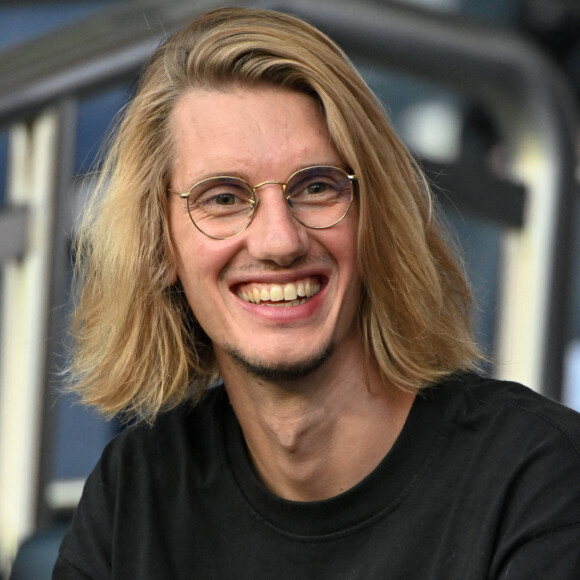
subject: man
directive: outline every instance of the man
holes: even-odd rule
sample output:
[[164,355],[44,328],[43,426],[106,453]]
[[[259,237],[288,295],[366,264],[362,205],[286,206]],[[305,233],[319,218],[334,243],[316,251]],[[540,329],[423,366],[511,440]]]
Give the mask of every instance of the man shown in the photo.
[[572,580],[580,571],[580,421],[576,414],[517,385],[484,379],[472,373],[480,356],[469,331],[469,293],[462,272],[442,238],[424,179],[390,128],[381,107],[339,49],[317,30],[289,16],[266,11],[223,9],[206,14],[169,39],[152,57],[106,162],[98,195],[87,216],[79,244],[82,288],[76,319],[75,379],[85,401],[109,413],[140,420],[111,443],[90,478],[55,568],[54,578],[260,578],[525,579],[533,577]]

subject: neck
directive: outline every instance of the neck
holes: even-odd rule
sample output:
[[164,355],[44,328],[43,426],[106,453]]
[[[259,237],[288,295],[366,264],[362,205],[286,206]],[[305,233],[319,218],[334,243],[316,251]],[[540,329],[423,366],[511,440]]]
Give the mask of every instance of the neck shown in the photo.
[[318,369],[299,381],[284,384],[267,382],[248,375],[234,363],[217,356],[230,399],[242,428],[249,452],[257,474],[271,491],[280,497],[297,501],[321,500],[338,495],[355,485],[373,470],[389,451],[401,430],[413,401],[413,396],[383,384],[375,367],[367,368],[362,351],[354,358],[352,350],[347,358],[336,353]]

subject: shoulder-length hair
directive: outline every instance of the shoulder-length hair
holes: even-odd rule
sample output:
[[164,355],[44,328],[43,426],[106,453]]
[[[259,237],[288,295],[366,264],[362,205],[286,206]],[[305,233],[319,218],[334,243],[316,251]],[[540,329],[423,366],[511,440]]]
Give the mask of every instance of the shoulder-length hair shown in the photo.
[[275,86],[308,94],[320,104],[333,144],[344,162],[358,176],[358,254],[363,290],[358,311],[359,325],[369,358],[376,361],[386,382],[406,390],[415,390],[459,369],[471,368],[479,356],[470,328],[470,292],[460,265],[442,236],[427,183],[411,155],[394,134],[382,107],[340,48],[319,31],[299,19],[277,12],[228,7],[204,14],[164,42],[152,56],[106,156],[96,193],[86,212],[76,244],[78,299],[72,327],[75,344],[71,368],[73,385],[86,401],[109,415],[121,413],[151,420],[157,413],[189,398],[195,402],[218,374],[211,342],[194,318],[179,282],[174,280],[174,257],[168,229],[167,198],[172,151],[171,116],[177,101],[191,88],[225,89],[229,86]]

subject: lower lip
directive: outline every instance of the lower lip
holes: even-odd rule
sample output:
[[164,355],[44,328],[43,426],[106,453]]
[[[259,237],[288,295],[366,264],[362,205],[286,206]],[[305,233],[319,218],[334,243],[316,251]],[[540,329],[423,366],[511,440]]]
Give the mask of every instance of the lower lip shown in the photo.
[[271,304],[257,304],[245,301],[237,296],[236,297],[242,307],[254,316],[260,317],[266,320],[278,323],[285,323],[299,321],[312,317],[321,306],[326,288],[325,285],[318,293],[303,303],[292,306],[276,306]]

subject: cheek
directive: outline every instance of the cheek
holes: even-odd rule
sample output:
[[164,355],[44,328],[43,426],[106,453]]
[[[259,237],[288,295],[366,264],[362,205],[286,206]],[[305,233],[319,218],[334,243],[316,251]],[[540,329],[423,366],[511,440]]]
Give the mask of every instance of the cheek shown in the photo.
[[204,259],[204,254],[201,248],[192,243],[187,246],[181,246],[178,251],[177,262],[177,276],[181,281],[188,295],[208,283],[209,280],[213,278],[212,265],[216,263],[210,260]]
[[225,241],[212,240],[200,233],[191,224],[191,230],[186,238],[185,235],[176,247],[176,273],[182,284],[192,307],[194,302],[199,303],[201,299],[205,302],[214,300],[217,293],[224,291],[225,286],[220,282],[226,269],[232,258],[233,251]]
[[180,279],[186,291],[191,284],[198,278],[205,267],[203,257],[207,253],[203,252],[201,243],[204,240],[199,240],[197,236],[198,232],[192,223],[181,199],[174,198],[170,200],[169,209],[169,232],[173,249],[176,276]]

